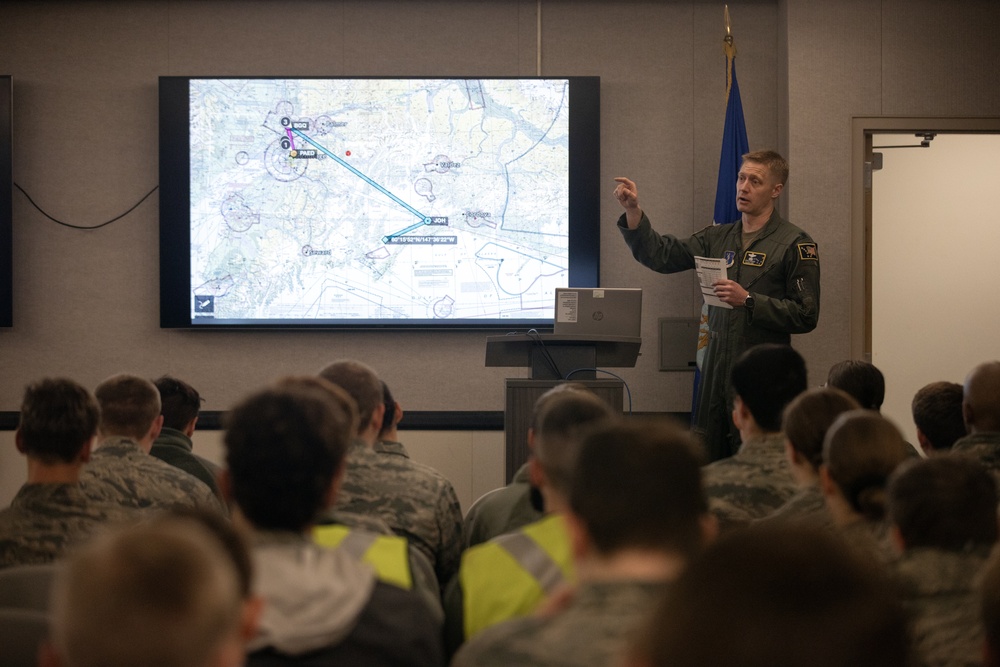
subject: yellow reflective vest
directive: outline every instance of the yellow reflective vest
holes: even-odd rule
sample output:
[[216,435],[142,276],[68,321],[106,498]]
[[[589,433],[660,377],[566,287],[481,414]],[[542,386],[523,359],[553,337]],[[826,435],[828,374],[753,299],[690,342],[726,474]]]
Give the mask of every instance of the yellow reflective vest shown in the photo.
[[413,589],[413,580],[409,562],[408,543],[404,538],[392,535],[384,535],[353,529],[339,524],[318,525],[313,528],[313,539],[316,544],[330,548],[345,549],[356,558],[372,566],[380,580],[408,590]]

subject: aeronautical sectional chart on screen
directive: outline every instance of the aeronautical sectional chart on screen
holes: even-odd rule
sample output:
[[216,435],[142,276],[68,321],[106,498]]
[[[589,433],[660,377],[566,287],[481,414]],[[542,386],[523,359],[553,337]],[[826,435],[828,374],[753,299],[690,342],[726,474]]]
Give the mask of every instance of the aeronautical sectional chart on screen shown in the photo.
[[192,80],[190,104],[192,317],[249,320],[504,318],[551,317],[555,287],[566,286],[568,266],[568,82],[564,80],[246,80]]

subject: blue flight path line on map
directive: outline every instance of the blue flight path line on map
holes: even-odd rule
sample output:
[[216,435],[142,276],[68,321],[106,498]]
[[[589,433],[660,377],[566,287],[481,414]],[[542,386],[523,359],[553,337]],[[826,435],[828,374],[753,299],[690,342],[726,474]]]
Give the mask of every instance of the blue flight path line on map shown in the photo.
[[412,207],[400,199],[357,169],[297,129],[292,129],[292,132],[299,136],[345,168],[410,212],[422,220],[420,222],[401,231],[383,237],[383,241],[405,234],[429,223],[430,218]]

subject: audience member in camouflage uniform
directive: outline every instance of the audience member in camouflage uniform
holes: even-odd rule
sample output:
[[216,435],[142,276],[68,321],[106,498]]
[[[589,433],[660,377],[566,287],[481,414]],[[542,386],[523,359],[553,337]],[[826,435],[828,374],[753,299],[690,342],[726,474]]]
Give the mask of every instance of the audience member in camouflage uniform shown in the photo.
[[597,429],[583,443],[570,482],[570,510],[568,517],[579,583],[572,596],[537,615],[513,620],[488,628],[464,645],[455,656],[453,667],[516,665],[526,667],[554,665],[606,667],[617,663],[627,641],[692,555],[715,533],[715,522],[709,513],[701,484],[698,452],[690,434],[667,422],[647,423],[619,423]]
[[136,509],[159,510],[179,506],[192,507],[219,512],[225,511],[220,501],[204,483],[191,475],[148,454],[160,430],[162,422],[159,393],[151,381],[135,376],[122,374],[108,378],[97,387],[95,395],[101,408],[100,433],[102,440],[81,476],[81,488],[88,497]]
[[719,519],[723,530],[748,524],[773,512],[793,496],[797,489],[784,452],[784,435],[780,432],[782,413],[788,403],[806,389],[807,375],[804,359],[788,345],[762,344],[745,351],[733,366],[731,382],[735,396],[734,400],[733,419],[741,434],[742,445],[734,456],[709,464],[704,470],[706,491],[712,511]]
[[197,423],[201,405],[203,400],[195,389],[183,381],[167,376],[162,376],[153,382],[160,393],[163,422],[161,430],[150,451],[151,455],[193,475],[202,481],[218,496],[220,495],[216,480],[219,466],[193,453],[193,443],[191,439]]
[[134,518],[133,513],[117,505],[98,502],[87,498],[81,493],[78,482],[81,469],[89,459],[96,437],[100,414],[97,402],[85,388],[68,379],[46,379],[28,386],[22,401],[19,426],[15,438],[17,449],[27,457],[28,479],[15,496],[10,507],[0,511],[0,567],[50,562],[62,556],[66,549],[86,540],[92,533],[105,524]]
[[886,519],[886,485],[892,472],[909,457],[909,448],[898,429],[889,421],[874,411],[866,410],[853,410],[840,415],[828,429],[823,445],[823,465],[820,470],[821,485],[828,512],[841,536],[865,557],[873,557],[882,563],[896,559],[897,551],[889,540],[889,531]]
[[978,459],[1000,481],[1000,360],[981,364],[971,371],[965,380],[963,400],[963,416],[969,434],[955,443],[951,450],[951,454]]
[[916,392],[911,404],[911,409],[919,445],[926,455],[950,450],[956,442],[967,434],[966,428],[962,412],[963,394],[963,385],[951,382],[940,381],[927,384]]
[[543,518],[545,509],[540,490],[532,479],[529,467],[533,450],[538,417],[546,402],[553,396],[567,390],[587,390],[585,385],[575,382],[564,382],[543,393],[534,403],[527,438],[529,450],[529,462],[522,465],[516,472],[510,484],[482,495],[466,513],[463,531],[465,548],[477,545],[498,536],[521,528]]
[[381,430],[385,408],[381,381],[371,368],[357,361],[343,360],[331,364],[321,371],[320,376],[345,390],[357,403],[359,415],[357,437],[348,450],[346,472],[335,509],[365,515],[377,516],[386,522],[395,533],[405,538],[431,560],[440,585],[444,586],[458,569],[462,545],[462,516],[459,502],[452,486],[439,474],[402,456],[379,454],[374,448]]
[[894,566],[903,601],[912,616],[913,634],[918,664],[955,667],[981,664],[984,633],[978,607],[977,579],[997,538],[997,485],[992,476],[978,462],[956,457],[936,457],[904,464],[890,478],[888,490],[890,518],[904,554]]
[[824,526],[832,525],[820,487],[820,468],[822,464],[824,435],[839,414],[859,407],[855,399],[843,391],[833,388],[823,387],[808,390],[794,399],[785,409],[782,429],[786,439],[785,452],[791,472],[799,487],[792,498],[762,521],[795,520],[809,521]]
[[853,553],[826,530],[810,525],[773,523],[727,534],[692,563],[669,590],[638,636],[624,665],[628,667],[702,667],[709,666],[910,667],[909,640],[905,614],[889,578]]
[[318,515],[336,501],[338,482],[344,473],[345,455],[357,426],[355,403],[343,390],[319,378],[291,379],[247,397],[233,408],[225,437],[227,470],[222,473],[221,485],[253,529],[253,558],[257,576],[256,593],[265,601],[258,632],[249,645],[248,666],[339,664],[408,667],[435,667],[441,664],[440,625],[435,623],[424,602],[413,591],[381,581],[372,566],[361,561],[343,541],[335,549],[318,545],[310,537]]

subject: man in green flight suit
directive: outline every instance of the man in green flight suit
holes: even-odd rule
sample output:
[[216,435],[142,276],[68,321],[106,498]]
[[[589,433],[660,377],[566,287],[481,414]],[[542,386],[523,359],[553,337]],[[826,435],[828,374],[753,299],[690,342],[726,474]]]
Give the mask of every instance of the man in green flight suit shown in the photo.
[[739,448],[739,436],[730,419],[732,408],[729,378],[732,365],[744,350],[761,343],[790,344],[790,334],[811,332],[819,321],[820,273],[817,245],[807,233],[782,218],[774,207],[788,177],[788,163],[774,151],[758,151],[745,154],[737,179],[737,206],[742,219],[731,224],[709,226],[686,239],[655,233],[639,204],[636,184],[627,178],[616,178],[615,197],[625,210],[617,224],[634,257],[645,266],[665,274],[695,269],[697,257],[726,259],[727,278],[713,283],[714,293],[726,306],[710,306],[708,315],[709,335],[698,344],[706,349],[695,403],[694,428],[703,438],[711,461],[730,456]]

